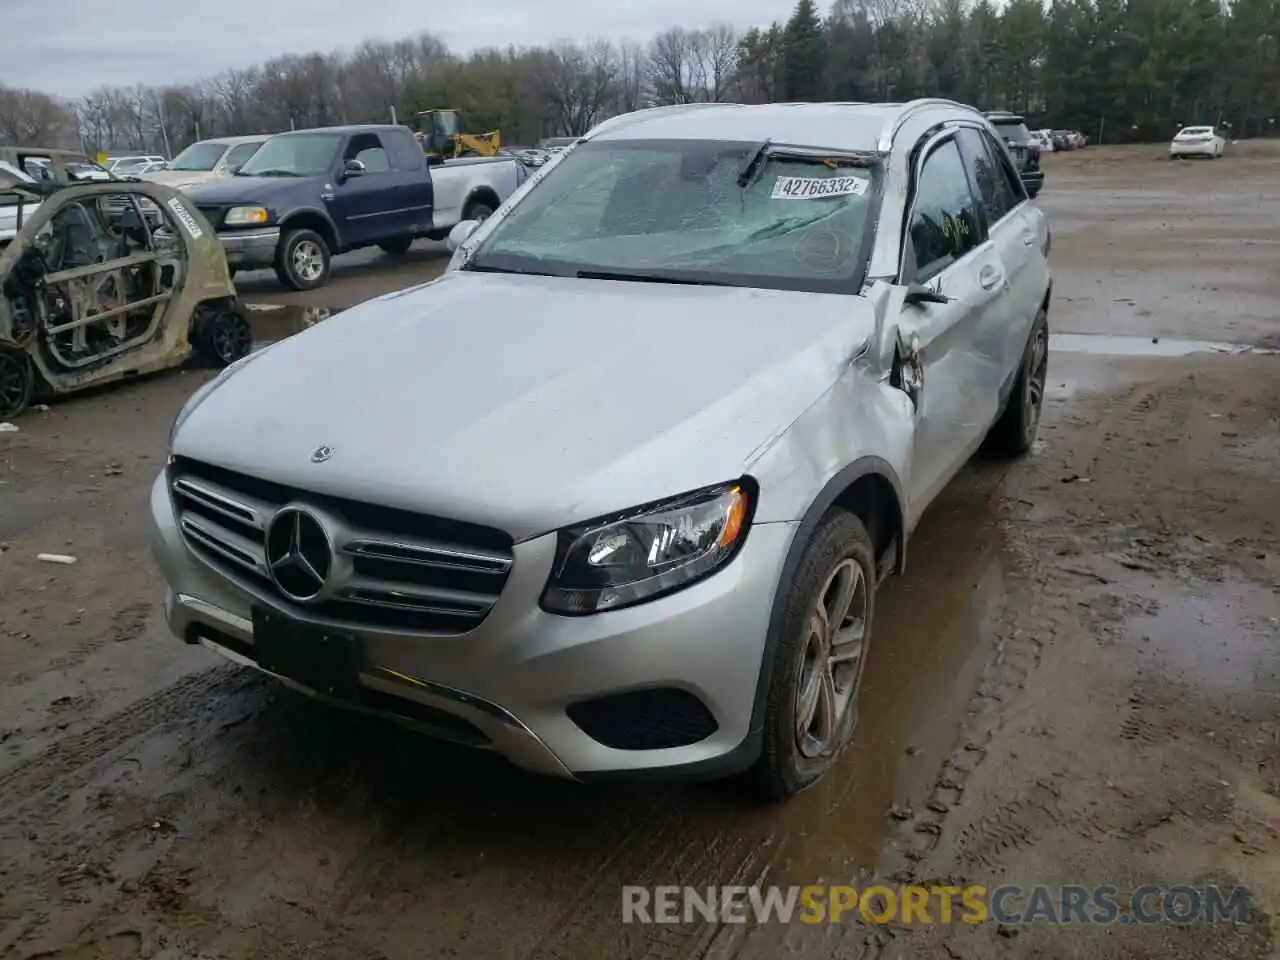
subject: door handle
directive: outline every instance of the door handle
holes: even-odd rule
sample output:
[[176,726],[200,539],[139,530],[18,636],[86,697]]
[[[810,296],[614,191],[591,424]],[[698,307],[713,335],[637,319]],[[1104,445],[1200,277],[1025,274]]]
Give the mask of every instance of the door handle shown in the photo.
[[1032,246],[1037,242],[1037,238],[1035,234],[1029,231],[1022,234],[1023,245]]
[[1004,279],[1000,271],[989,265],[982,268],[978,277],[980,285],[986,290],[992,290],[1001,285]]

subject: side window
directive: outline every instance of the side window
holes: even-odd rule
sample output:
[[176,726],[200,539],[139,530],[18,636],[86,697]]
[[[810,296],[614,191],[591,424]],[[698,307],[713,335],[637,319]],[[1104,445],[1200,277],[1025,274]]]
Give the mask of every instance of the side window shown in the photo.
[[423,167],[424,159],[421,145],[410,135],[389,134],[384,140],[392,167],[397,170],[408,171],[414,171]]
[[391,169],[390,163],[386,151],[377,135],[370,133],[357,135],[351,138],[344,154],[344,160],[353,159],[363,163],[369,173],[385,172]]
[[967,168],[977,189],[989,225],[994,224],[1006,215],[1020,201],[1006,175],[1002,156],[997,146],[991,142],[988,136],[974,128],[961,128],[956,135],[962,146]]
[[944,142],[929,154],[919,172],[909,229],[917,264],[915,281],[926,282],[977,247],[983,240],[981,224],[960,151],[953,138]]
[[1024,185],[1018,171],[1010,163],[1005,152],[1000,147],[1000,145],[989,133],[983,132],[982,136],[992,157],[997,170],[1002,174],[1001,179],[1011,198],[1011,206],[1015,206],[1027,198]]
[[245,143],[234,146],[230,149],[224,159],[227,167],[232,173],[237,171],[254,155],[262,143]]

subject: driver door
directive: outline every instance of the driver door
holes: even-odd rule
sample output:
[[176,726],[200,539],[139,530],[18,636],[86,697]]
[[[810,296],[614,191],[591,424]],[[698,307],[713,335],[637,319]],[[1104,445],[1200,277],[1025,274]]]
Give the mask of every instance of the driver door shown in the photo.
[[1000,259],[989,237],[953,130],[940,135],[927,144],[916,164],[909,218],[910,255],[904,257],[902,283],[924,284],[948,298],[946,303],[904,304],[899,321],[900,351],[913,375],[916,425],[908,490],[912,514],[918,516],[980,445],[997,411],[999,386],[988,351],[982,349],[983,332],[1006,305],[1008,284]]

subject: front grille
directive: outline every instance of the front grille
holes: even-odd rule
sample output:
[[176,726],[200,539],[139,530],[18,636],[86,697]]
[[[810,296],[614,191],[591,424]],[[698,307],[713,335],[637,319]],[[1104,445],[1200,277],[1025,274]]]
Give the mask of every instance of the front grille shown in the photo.
[[[186,458],[174,458],[168,477],[180,531],[188,547],[210,566],[251,593],[302,614],[320,617],[340,628],[366,628],[434,634],[460,634],[479,626],[499,597],[513,562],[513,542],[506,533],[486,527],[313,493],[259,479]],[[293,604],[277,589],[267,567],[265,534],[277,509],[294,502],[313,507],[336,522],[334,534],[335,568],[345,571],[334,592],[324,600],[302,606]]]
[[650,750],[682,747],[704,741],[719,729],[715,718],[700,699],[688,691],[676,688],[655,688],[610,695],[572,704],[566,710],[569,718],[590,737],[605,746],[621,750]]

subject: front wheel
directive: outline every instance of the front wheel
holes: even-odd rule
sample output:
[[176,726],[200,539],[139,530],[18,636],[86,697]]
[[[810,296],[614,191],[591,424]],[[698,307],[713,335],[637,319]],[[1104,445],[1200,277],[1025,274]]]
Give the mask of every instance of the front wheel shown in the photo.
[[408,236],[391,239],[378,244],[379,248],[384,252],[390,255],[401,255],[407,252],[411,248],[413,241],[413,237]]
[[769,669],[761,754],[746,776],[757,793],[774,800],[794,796],[820,781],[852,739],[857,720],[857,702],[874,615],[876,579],[873,542],[859,517],[836,507],[824,516],[806,547],[793,579],[780,588],[786,591],[782,630]]
[[315,289],[323,285],[329,277],[331,256],[328,245],[322,236],[310,229],[294,229],[285,234],[278,247],[275,268],[278,277],[284,285],[298,291],[305,291]]

